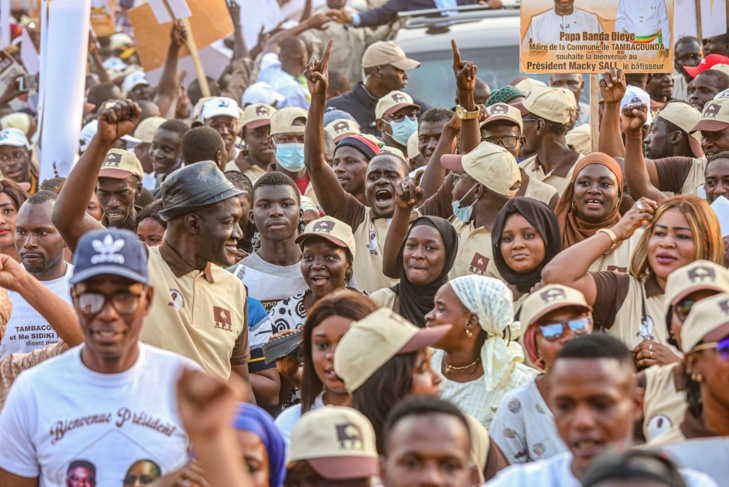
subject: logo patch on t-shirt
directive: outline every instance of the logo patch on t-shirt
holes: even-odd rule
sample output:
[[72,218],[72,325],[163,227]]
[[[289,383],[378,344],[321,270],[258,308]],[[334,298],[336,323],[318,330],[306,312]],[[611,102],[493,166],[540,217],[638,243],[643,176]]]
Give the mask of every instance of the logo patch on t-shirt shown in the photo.
[[469,268],[469,272],[474,274],[481,275],[485,275],[490,259],[486,257],[479,253],[475,253]]
[[167,304],[172,307],[173,307],[178,311],[185,306],[185,302],[184,297],[180,291],[174,289],[170,289],[171,301]]
[[369,234],[369,243],[368,247],[371,255],[378,255],[377,251],[378,245],[376,232],[374,231],[370,231]]
[[232,331],[232,319],[230,311],[218,306],[213,307],[214,314],[215,328],[218,329],[222,329],[228,331]]

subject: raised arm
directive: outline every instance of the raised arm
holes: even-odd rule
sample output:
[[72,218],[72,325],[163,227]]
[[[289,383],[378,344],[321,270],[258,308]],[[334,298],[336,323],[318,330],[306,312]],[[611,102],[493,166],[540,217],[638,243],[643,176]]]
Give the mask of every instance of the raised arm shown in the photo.
[[[460,105],[465,111],[472,112],[479,109],[474,100],[474,93],[476,81],[477,66],[473,62],[469,61],[465,62],[461,61],[461,56],[456,42],[453,38],[451,41],[453,52],[453,70],[455,75]],[[479,117],[474,119],[462,120],[461,129],[461,143],[462,153],[465,154],[476,148],[480,143],[480,134]]]
[[18,292],[23,299],[33,308],[39,312],[52,327],[63,341],[71,347],[81,344],[84,339],[79,324],[77,315],[73,307],[43,285],[34,277],[24,270],[22,266],[9,256],[0,254],[0,286],[8,290]]
[[446,154],[453,154],[455,150],[455,142],[460,132],[462,123],[461,119],[454,114],[452,118],[445,126],[435,150],[427,164],[423,177],[421,178],[420,185],[423,190],[424,198],[427,199],[438,191],[442,185],[448,185],[447,190],[452,193],[453,183],[450,177],[447,177],[447,170],[441,163],[441,157]]
[[264,54],[271,52],[278,53],[279,49],[279,44],[286,38],[297,36],[307,30],[312,29],[324,30],[326,25],[331,19],[324,14],[317,14],[308,18],[296,26],[290,29],[284,29],[269,38],[265,45]]
[[175,102],[179,94],[178,57],[180,48],[184,45],[188,34],[182,25],[174,22],[170,34],[170,42],[164,67],[158,85],[154,102],[158,105],[161,115],[167,118],[175,114],[169,111],[175,107]]
[[643,144],[642,127],[646,124],[648,107],[643,104],[625,106],[622,112],[623,117],[626,122],[626,152],[624,164],[624,169],[629,193],[635,200],[644,197],[657,201],[665,199],[664,195],[654,186],[650,175],[651,169],[657,180],[657,173],[654,163],[650,160],[650,169],[643,153]]
[[52,219],[54,225],[59,231],[70,250],[74,252],[78,241],[86,231],[104,228],[97,220],[86,214],[85,208],[95,189],[101,165],[107,153],[121,137],[131,132],[139,121],[141,110],[138,105],[130,100],[111,100],[102,104],[98,111],[98,130],[88,147],[71,171],[61,191],[54,207]]
[[611,235],[601,232],[591,237],[558,253],[542,271],[542,277],[545,284],[561,284],[581,291],[584,295],[588,304],[592,306],[596,299],[596,284],[594,278],[588,271],[589,267],[602,255],[609,251],[613,246],[630,238],[637,229],[653,218],[657,207],[655,202],[646,198],[642,198],[626,213],[616,225],[609,229],[614,235],[616,239],[614,243]]
[[607,154],[612,157],[623,157],[625,152],[620,126],[620,106],[622,99],[625,95],[627,88],[625,78],[622,69],[611,68],[609,72],[604,73],[602,80],[600,80],[600,88],[603,100],[605,104],[602,122],[600,126],[599,151]]
[[413,209],[419,204],[423,194],[422,189],[415,184],[412,178],[408,178],[399,183],[395,188],[395,198],[396,204],[394,214],[389,228],[384,246],[383,257],[383,272],[385,276],[392,278],[398,278],[397,258],[402,244],[408,233],[411,214]]
[[89,32],[89,38],[88,49],[89,55],[93,61],[93,70],[97,75],[100,83],[108,83],[111,81],[106,71],[103,66],[103,61],[99,53],[99,46],[97,37],[92,28]]
[[233,59],[239,59],[250,58],[250,54],[242,31],[240,11],[240,6],[236,0],[227,0],[227,4],[228,8],[234,28],[234,50]]
[[313,57],[307,66],[305,73],[311,97],[311,102],[306,125],[304,142],[305,148],[305,160],[306,168],[320,205],[326,214],[333,215],[345,198],[345,192],[338,180],[331,166],[327,164],[324,158],[324,126],[323,121],[328,83],[328,61],[333,42],[329,40],[320,62]]

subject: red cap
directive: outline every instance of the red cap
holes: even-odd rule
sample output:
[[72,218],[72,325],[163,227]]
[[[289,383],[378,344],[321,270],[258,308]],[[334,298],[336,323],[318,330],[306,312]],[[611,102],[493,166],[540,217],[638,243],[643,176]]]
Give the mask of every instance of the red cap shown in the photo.
[[711,54],[704,58],[698,66],[694,67],[690,67],[686,66],[684,68],[689,75],[694,78],[699,74],[704,71],[710,69],[715,65],[722,64],[729,64],[729,57],[716,54]]

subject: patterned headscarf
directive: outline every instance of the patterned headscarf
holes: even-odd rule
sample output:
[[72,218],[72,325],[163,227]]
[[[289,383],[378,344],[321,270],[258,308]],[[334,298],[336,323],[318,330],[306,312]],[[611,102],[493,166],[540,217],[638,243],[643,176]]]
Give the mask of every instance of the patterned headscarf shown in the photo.
[[456,295],[467,309],[478,316],[480,326],[488,334],[481,350],[481,359],[484,372],[483,380],[487,391],[493,390],[502,380],[506,376],[512,372],[517,362],[523,362],[523,352],[516,340],[521,333],[521,323],[513,321],[513,299],[511,290],[500,280],[482,276],[472,275],[454,279],[449,282]]
[[514,99],[527,96],[523,92],[512,86],[508,86],[492,91],[491,95],[487,101],[487,108],[497,103],[505,103],[507,104]]

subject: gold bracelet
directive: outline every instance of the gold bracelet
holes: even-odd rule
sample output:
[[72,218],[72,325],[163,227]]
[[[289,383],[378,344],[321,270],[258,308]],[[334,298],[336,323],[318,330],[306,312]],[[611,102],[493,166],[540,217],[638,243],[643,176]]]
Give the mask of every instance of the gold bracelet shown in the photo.
[[611,241],[613,246],[617,245],[618,241],[618,239],[616,235],[612,230],[605,228],[597,230],[596,234],[599,233],[603,233],[609,237]]

